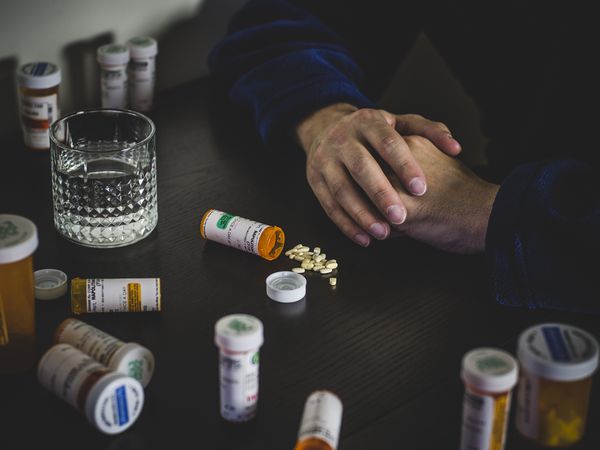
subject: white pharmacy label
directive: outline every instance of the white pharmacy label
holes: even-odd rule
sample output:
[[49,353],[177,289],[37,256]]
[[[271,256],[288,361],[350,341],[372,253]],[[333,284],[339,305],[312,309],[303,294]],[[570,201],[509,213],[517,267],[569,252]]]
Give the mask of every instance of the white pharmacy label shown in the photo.
[[343,407],[341,402],[336,396],[329,392],[325,391],[317,391],[309,396],[306,402],[299,431],[298,439],[299,441],[311,438],[319,439],[325,442],[333,449],[337,448],[341,426],[342,412]]
[[60,113],[58,107],[58,97],[56,93],[51,95],[39,97],[29,96],[21,96],[21,105],[22,125],[25,143],[28,147],[36,149],[45,149],[49,148],[49,129],[51,124],[59,117]]
[[107,334],[100,330],[85,323],[75,320],[70,320],[64,328],[59,333],[56,337],[57,342],[63,342],[71,345],[94,358],[94,359],[107,366],[109,365],[110,360],[117,350],[123,346],[123,342]]
[[147,279],[86,279],[87,309],[87,313],[122,312],[136,312],[161,311],[160,279],[155,278]]
[[208,214],[203,224],[202,234],[208,239],[217,242],[251,253],[259,255],[258,244],[263,231],[269,226],[264,224],[216,210],[212,210]]
[[520,376],[519,386],[517,398],[516,419],[517,429],[524,435],[535,440],[539,438],[539,379],[523,370]]
[[102,108],[125,108],[127,105],[127,98],[128,94],[127,90],[128,84],[128,78],[126,68],[126,66],[116,66],[109,68],[103,68],[101,72],[101,82],[102,104]]
[[244,422],[250,420],[255,416],[257,408],[259,387],[259,350],[242,353],[230,353],[220,352],[220,390],[221,412],[222,417],[227,420],[233,422]]
[[490,396],[479,395],[465,389],[463,404],[463,414],[461,444],[461,450],[489,450],[491,441],[494,418],[494,398]]

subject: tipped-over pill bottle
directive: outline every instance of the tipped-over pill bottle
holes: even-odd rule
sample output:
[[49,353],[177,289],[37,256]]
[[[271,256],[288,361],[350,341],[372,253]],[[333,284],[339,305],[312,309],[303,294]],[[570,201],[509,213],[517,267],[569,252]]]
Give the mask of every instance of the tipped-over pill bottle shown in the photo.
[[33,263],[33,255],[38,245],[38,236],[37,229],[34,223],[23,217],[14,215],[0,214],[0,295],[1,299],[0,316],[0,373],[16,373],[23,372],[33,367],[36,361],[35,346],[35,313]]
[[136,421],[140,414],[144,403],[144,393],[142,385],[135,379],[118,372],[113,371],[79,350],[68,344],[57,344],[49,349],[40,360],[37,373],[39,382],[49,390],[84,414],[88,421],[99,430],[107,434],[117,434],[127,429]]
[[310,394],[306,401],[299,430],[297,443],[294,450],[336,450],[338,445],[343,409],[342,401],[330,391],[320,390]]
[[285,236],[283,231],[280,227],[267,225],[227,213],[213,209],[209,209],[202,217],[200,228],[200,233],[203,238],[217,242],[251,253],[258,255],[267,260],[274,260],[279,256],[283,248],[285,241]]
[[61,70],[57,65],[47,62],[34,62],[23,65],[18,71],[19,97],[21,125],[25,147],[32,150],[48,150],[50,146],[49,132],[50,126],[60,116],[59,107],[59,88],[61,80]]
[[461,441],[461,450],[504,450],[506,432],[512,391],[517,381],[518,375],[518,363],[509,353],[493,348],[478,348],[467,353],[463,358],[462,364],[461,377],[465,385]]
[[521,434],[541,445],[548,447],[564,447],[578,442],[584,434],[592,377],[598,366],[599,352],[598,342],[588,333],[578,328],[566,324],[548,323],[534,326],[526,330],[520,335],[518,343],[518,359],[521,366],[521,374],[517,398],[516,426]]
[[124,312],[148,312],[161,310],[161,290],[159,278],[136,279],[125,278],[121,279],[90,279],[74,278],[71,282],[71,311],[76,314],[91,313]]
[[127,69],[130,57],[129,47],[118,44],[108,44],[102,46],[97,49],[97,60],[100,66],[101,102],[102,108],[126,108],[128,101],[128,78]]
[[146,388],[152,376],[154,368],[154,358],[150,350],[134,342],[126,343],[88,324],[73,318],[68,318],[61,323],[55,333],[55,343],[64,343],[69,344],[80,350],[111,369],[123,373],[136,379]]
[[259,387],[259,349],[263,342],[263,324],[258,318],[244,314],[232,314],[224,317],[217,321],[215,328],[215,342],[219,349],[220,401],[222,418],[230,422],[246,422],[254,418],[257,410]]
[[154,94],[156,65],[156,56],[158,52],[158,45],[156,40],[151,37],[136,37],[129,40],[127,44],[130,50],[130,60],[128,68],[129,76],[129,90],[130,108],[137,111],[146,112],[152,110]]

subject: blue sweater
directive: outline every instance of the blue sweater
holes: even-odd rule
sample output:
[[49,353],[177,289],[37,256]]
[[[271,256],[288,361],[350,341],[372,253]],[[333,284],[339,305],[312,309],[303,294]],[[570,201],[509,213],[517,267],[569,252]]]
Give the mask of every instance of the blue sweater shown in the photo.
[[[213,75],[225,84],[233,102],[252,116],[256,127],[265,142],[272,145],[290,138],[294,124],[311,112],[332,103],[345,102],[360,107],[375,107],[374,97],[381,93],[405,51],[422,28],[416,19],[400,21],[402,35],[394,43],[394,57],[390,58],[389,36],[400,33],[397,19],[403,10],[397,8],[387,14],[379,7],[365,8],[363,2],[332,0],[252,0],[231,20],[228,35],[210,54],[209,63]],[[494,296],[499,303],[507,305],[600,312],[600,302],[594,281],[595,264],[591,263],[600,250],[600,192],[597,185],[595,166],[575,159],[556,158],[519,165],[503,180],[492,210],[486,242],[486,253]],[[522,89],[515,94],[522,100],[531,89]],[[411,11],[413,18],[421,17],[428,12]],[[398,2],[382,3],[390,6]]]

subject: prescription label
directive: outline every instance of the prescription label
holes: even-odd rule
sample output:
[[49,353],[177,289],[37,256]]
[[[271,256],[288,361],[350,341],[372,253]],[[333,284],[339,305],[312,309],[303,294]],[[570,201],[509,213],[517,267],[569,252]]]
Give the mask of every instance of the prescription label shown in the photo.
[[87,299],[87,312],[91,313],[100,312],[135,312],[160,311],[161,305],[160,283],[159,279],[149,278],[151,279],[90,279],[86,280],[87,287],[86,291]]
[[32,148],[41,149],[45,149],[49,147],[49,129],[51,124],[59,117],[60,113],[58,107],[58,97],[56,93],[51,95],[38,97],[22,95],[20,99],[20,107],[25,144]]
[[255,417],[258,401],[259,379],[259,352],[251,352],[242,353],[230,353],[220,352],[220,389],[221,411],[222,417],[231,422],[245,422]]
[[537,376],[532,376],[525,371],[521,372],[517,397],[516,420],[517,429],[524,435],[532,439],[538,439],[539,435],[539,380]]
[[341,423],[342,409],[342,405],[338,398],[326,391],[317,391],[310,396],[306,402],[300,427],[298,437],[299,441],[311,438],[319,439],[327,443],[332,448],[337,448]]
[[269,226],[264,224],[216,210],[211,210],[204,219],[201,225],[201,233],[207,239],[233,247],[249,253],[258,254],[258,244],[263,231]]
[[461,450],[487,450],[489,449],[494,419],[494,398],[490,396],[480,395],[465,389],[463,404],[463,413],[461,445]]

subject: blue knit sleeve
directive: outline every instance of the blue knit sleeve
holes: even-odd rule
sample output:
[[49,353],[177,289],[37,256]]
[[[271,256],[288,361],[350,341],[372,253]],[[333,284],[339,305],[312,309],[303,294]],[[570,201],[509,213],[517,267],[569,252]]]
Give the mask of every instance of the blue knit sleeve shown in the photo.
[[486,255],[490,266],[494,291],[498,302],[509,305],[577,311],[600,312],[600,298],[596,282],[598,275],[597,257],[600,251],[600,192],[597,173],[592,166],[572,160],[558,160],[521,166],[512,172],[502,184],[491,213],[486,242]]
[[209,66],[212,74],[226,84],[233,103],[249,112],[254,119],[255,125],[264,141],[271,144],[290,136],[293,125],[310,113],[322,107],[339,102],[346,102],[359,107],[370,107],[375,106],[358,88],[362,74],[357,64],[339,37],[329,28],[308,12],[282,0],[252,0],[233,18],[227,37],[209,54]]

